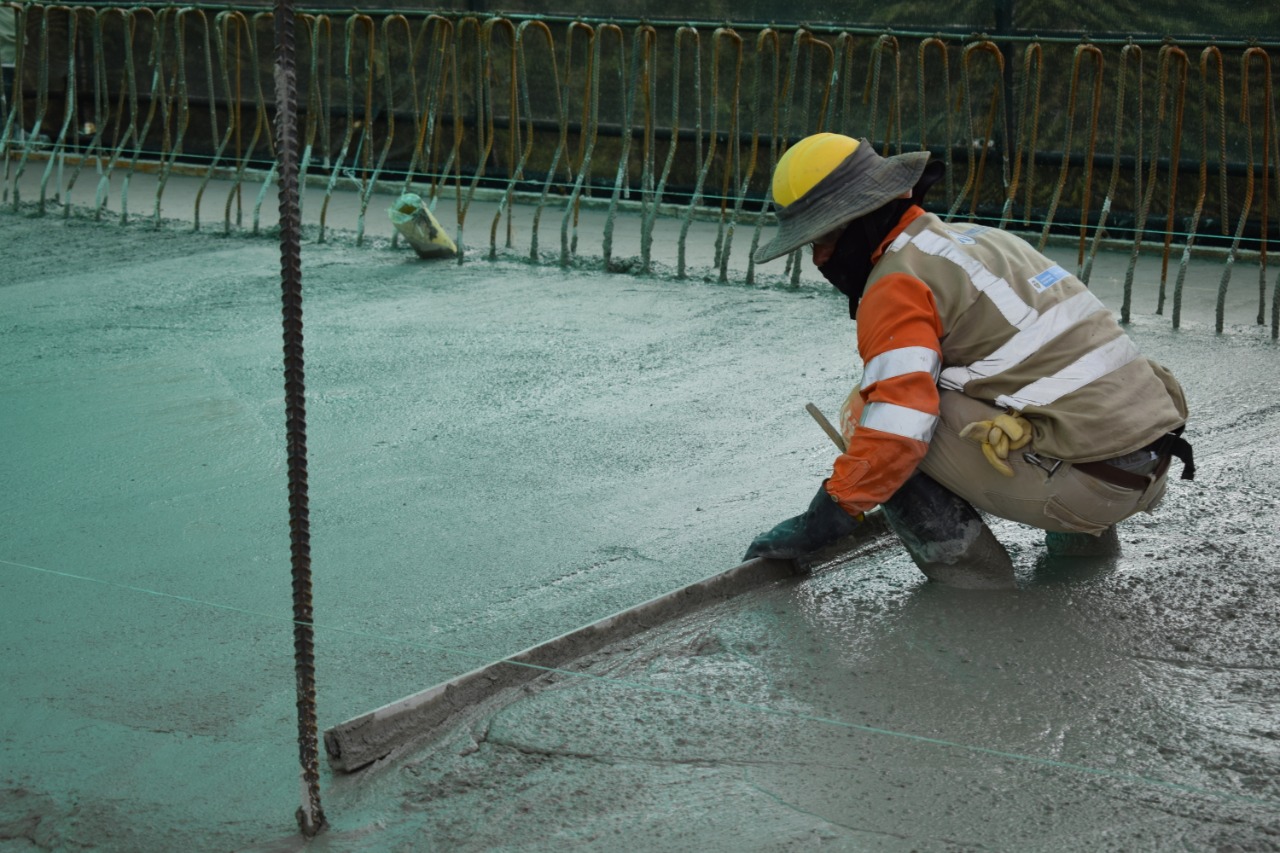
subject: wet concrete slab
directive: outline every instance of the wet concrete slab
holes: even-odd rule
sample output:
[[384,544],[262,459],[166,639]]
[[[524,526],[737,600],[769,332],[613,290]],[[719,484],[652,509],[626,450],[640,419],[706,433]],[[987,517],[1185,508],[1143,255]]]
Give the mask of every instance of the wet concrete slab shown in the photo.
[[[1228,334],[1213,335],[1211,306],[1222,267],[1195,259],[1187,283],[1198,296],[1181,331],[1151,314],[1150,265],[1132,334],[1145,352],[1172,367],[1187,387],[1200,472],[1194,484],[1174,484],[1158,514],[1124,526],[1125,555],[1109,565],[1051,565],[1029,531],[1001,525],[1021,572],[1018,592],[957,594],[926,585],[900,553],[863,559],[698,612],[477,711],[440,741],[359,775],[324,774],[324,798],[333,829],[320,849],[616,849],[621,838],[635,849],[847,847],[1071,849],[1077,836],[1096,849],[1275,848],[1280,821],[1276,599],[1276,344],[1251,321],[1251,294],[1233,290]],[[503,261],[443,266],[344,238],[304,248],[312,529],[322,728],[735,565],[753,534],[802,509],[832,460],[828,441],[802,408],[810,400],[832,414],[857,376],[852,329],[840,300],[808,279],[798,288],[648,279]],[[0,214],[6,272],[0,284],[0,430],[9,449],[0,468],[0,630],[4,684],[0,841],[11,846],[117,849],[295,847],[296,782],[277,252],[271,241]],[[1100,259],[1095,286],[1112,305],[1128,258]]]
[[1122,850],[1211,849],[1268,850],[1280,848],[1280,686],[1275,671],[1277,562],[1276,405],[1265,389],[1274,359],[1267,343],[1200,339],[1190,354],[1186,338],[1141,324],[1131,332],[1152,356],[1179,366],[1192,401],[1204,401],[1195,436],[1200,469],[1194,483],[1175,482],[1160,509],[1122,525],[1123,555],[1113,558],[1050,558],[1036,532],[1005,521],[992,524],[1018,565],[1018,591],[959,591],[925,583],[903,552],[891,549],[829,566],[674,621],[498,698],[435,743],[335,783],[333,797],[403,805],[399,818],[334,834],[332,848],[424,843],[456,849],[605,849],[624,842],[633,849]]
[[[967,593],[918,583],[908,560],[891,558],[839,566],[673,623],[586,661],[580,674],[558,673],[498,707],[478,709],[472,721],[432,748],[370,772],[354,784],[404,809],[394,820],[332,837],[330,849],[438,845],[443,849],[682,849],[1070,850],[1275,849],[1277,836],[1274,688],[1264,686],[1270,664],[1264,655],[1206,649],[1203,635],[1171,623],[1151,601],[1199,567],[1183,563],[1135,578],[1118,562],[1036,563],[1016,593]],[[1202,606],[1227,599],[1247,625],[1238,639],[1267,634],[1268,609],[1200,575],[1178,599]],[[336,797],[353,793],[341,779]]]

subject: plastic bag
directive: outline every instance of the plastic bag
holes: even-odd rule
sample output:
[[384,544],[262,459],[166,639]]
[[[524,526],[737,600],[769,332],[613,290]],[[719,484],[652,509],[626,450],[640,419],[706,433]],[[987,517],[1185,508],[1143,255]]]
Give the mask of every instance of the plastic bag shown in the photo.
[[387,212],[394,226],[421,258],[451,257],[457,255],[457,248],[452,239],[448,236],[430,211],[421,197],[413,193],[404,193]]

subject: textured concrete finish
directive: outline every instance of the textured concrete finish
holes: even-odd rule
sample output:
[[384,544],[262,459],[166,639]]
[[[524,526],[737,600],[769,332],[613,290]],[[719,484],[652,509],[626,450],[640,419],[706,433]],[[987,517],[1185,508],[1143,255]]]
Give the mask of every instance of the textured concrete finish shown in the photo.
[[[1277,346],[1251,324],[1216,337],[1202,305],[1180,332],[1152,316],[1149,290],[1131,332],[1145,351],[1174,368],[1188,388],[1200,477],[1173,485],[1163,508],[1122,528],[1123,557],[1105,564],[1049,560],[1028,530],[999,526],[1020,573],[1017,592],[961,593],[926,585],[904,555],[890,550],[743,596],[634,638],[476,710],[432,745],[348,776],[325,769],[322,792],[332,829],[314,849],[799,849],[820,844],[853,849],[1273,849],[1280,845],[1277,649]],[[501,262],[442,265],[340,241],[303,250],[320,724],[327,727],[735,565],[753,535],[803,508],[831,462],[830,443],[802,409],[810,399],[832,414],[857,376],[851,322],[830,290],[806,284],[797,290],[658,281]],[[269,242],[0,214],[0,639],[0,849],[296,849],[297,778],[291,649],[277,249]],[[1097,291],[1110,301],[1127,258],[1105,257],[1095,269]],[[1196,262],[1191,282],[1211,296],[1222,268]],[[1231,324],[1252,320],[1247,286],[1229,298]]]
[[330,766],[345,771],[358,771],[381,759],[414,747],[417,742],[432,739],[478,705],[550,671],[571,666],[603,649],[716,603],[810,570],[816,564],[849,559],[871,551],[885,549],[897,542],[881,512],[871,511],[851,533],[798,560],[751,559],[735,567],[621,611],[460,676],[326,729],[323,738]]

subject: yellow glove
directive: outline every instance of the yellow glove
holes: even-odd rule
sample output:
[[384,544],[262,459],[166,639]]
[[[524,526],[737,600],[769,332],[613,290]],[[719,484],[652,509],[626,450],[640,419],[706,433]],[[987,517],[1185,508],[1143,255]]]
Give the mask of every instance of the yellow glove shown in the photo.
[[1016,412],[998,415],[993,419],[974,422],[966,426],[960,433],[961,438],[974,438],[980,441],[983,453],[989,463],[1001,474],[1008,477],[1014,476],[1014,471],[1006,461],[1010,451],[1019,449],[1031,442],[1032,430],[1030,423]]

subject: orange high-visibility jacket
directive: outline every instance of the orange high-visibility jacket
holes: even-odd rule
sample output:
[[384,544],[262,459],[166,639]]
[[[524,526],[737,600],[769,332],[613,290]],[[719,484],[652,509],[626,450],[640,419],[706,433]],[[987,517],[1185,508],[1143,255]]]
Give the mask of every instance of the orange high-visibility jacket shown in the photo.
[[846,426],[847,451],[837,458],[826,490],[849,513],[865,512],[892,496],[924,459],[939,416],[939,386],[1021,413],[1033,425],[1032,449],[1044,456],[1074,462],[1108,459],[1139,449],[1186,422],[1187,409],[1182,390],[1168,370],[1141,355],[1109,310],[1074,276],[1009,232],[965,223],[951,225],[913,205],[881,245],[856,315],[858,351],[865,367],[853,410],[856,426]]

